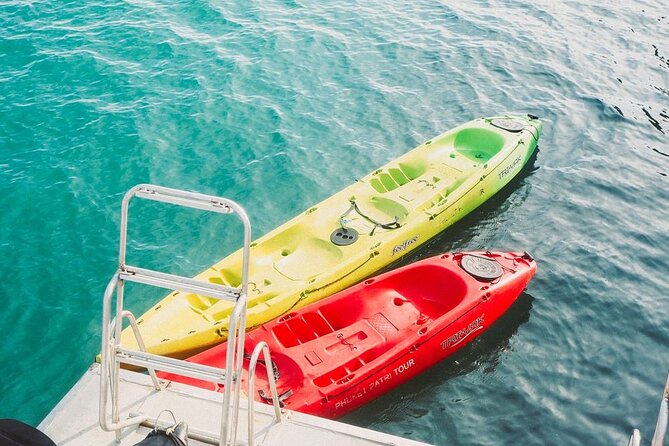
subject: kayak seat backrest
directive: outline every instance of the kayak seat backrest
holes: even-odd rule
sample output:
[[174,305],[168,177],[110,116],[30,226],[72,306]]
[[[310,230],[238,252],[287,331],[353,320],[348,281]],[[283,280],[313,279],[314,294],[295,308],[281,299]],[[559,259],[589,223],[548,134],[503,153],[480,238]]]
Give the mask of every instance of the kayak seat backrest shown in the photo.
[[290,318],[272,328],[274,336],[284,348],[289,348],[306,343],[318,338],[334,332],[334,329],[323,316],[319,310],[311,312],[305,313],[299,317]]
[[426,200],[428,201],[415,209],[419,212],[427,211],[440,204],[444,203],[448,196],[460,186],[463,181],[463,177],[447,177],[444,183],[440,183],[436,193]]
[[[207,272],[207,281],[214,284],[237,288],[242,284],[242,279],[240,271],[223,268],[217,271],[213,268]],[[190,309],[199,314],[203,314],[213,306],[220,302],[225,303],[221,306],[231,309],[223,314],[227,314],[232,311],[232,306],[221,300],[199,294],[190,293],[186,295],[185,299]]]
[[229,268],[223,268],[218,271],[218,275],[212,276],[208,279],[210,282],[219,284],[231,287],[239,287],[242,281],[241,272],[241,264],[238,268],[233,270]]
[[420,177],[427,169],[427,163],[421,160],[410,160],[412,161],[399,162],[397,166],[390,167],[386,169],[380,169],[373,173],[370,180],[370,184],[376,192],[383,193],[389,192],[407,184]]

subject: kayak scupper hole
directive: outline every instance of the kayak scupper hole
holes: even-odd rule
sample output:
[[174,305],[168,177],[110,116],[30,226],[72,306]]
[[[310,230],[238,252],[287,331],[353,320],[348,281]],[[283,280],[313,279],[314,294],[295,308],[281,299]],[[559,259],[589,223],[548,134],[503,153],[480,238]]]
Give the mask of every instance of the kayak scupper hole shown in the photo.
[[418,332],[418,336],[419,335],[421,336],[426,334],[428,328],[426,327],[421,328]]
[[402,306],[403,304],[408,302],[409,301],[405,298],[401,297],[395,297],[393,300],[394,305],[398,306]]
[[372,285],[370,284],[374,283],[375,280],[374,279],[370,279],[368,280],[367,280],[363,283],[366,285]]
[[284,322],[290,319],[291,319],[297,315],[297,313],[290,313],[282,317],[277,321],[279,322]]
[[341,379],[334,384],[338,385],[344,384],[350,381],[354,378],[355,374],[351,374]]
[[281,255],[284,256],[284,257],[289,255],[290,253],[291,252],[287,249],[285,249],[281,251]]
[[344,240],[349,240],[354,238],[353,236],[341,231],[337,231],[336,236]]

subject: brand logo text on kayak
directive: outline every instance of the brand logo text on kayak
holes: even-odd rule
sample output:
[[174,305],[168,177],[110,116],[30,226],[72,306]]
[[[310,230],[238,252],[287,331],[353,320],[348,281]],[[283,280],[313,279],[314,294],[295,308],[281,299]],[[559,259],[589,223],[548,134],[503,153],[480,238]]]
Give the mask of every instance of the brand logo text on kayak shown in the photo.
[[457,345],[463,341],[471,334],[483,328],[484,316],[484,313],[467,326],[445,340],[441,343],[442,349],[446,349]]
[[521,161],[521,157],[519,155],[511,164],[506,167],[498,174],[498,178],[501,180],[502,179],[510,173]]
[[338,409],[343,407],[362,397],[367,393],[367,389],[363,386],[362,388],[351,394],[343,398],[342,400],[335,403],[335,407]]
[[405,250],[411,245],[417,242],[419,238],[419,235],[417,235],[412,238],[404,241],[404,242],[399,245],[398,245],[393,248],[392,255],[393,256],[397,253]]

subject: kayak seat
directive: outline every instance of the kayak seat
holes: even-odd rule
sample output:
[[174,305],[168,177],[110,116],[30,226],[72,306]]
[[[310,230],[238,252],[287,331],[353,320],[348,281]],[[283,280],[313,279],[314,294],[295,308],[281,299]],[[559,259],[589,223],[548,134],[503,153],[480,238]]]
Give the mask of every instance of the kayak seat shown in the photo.
[[453,144],[455,151],[473,161],[478,162],[486,162],[498,153],[504,147],[505,139],[499,133],[483,128],[468,128],[460,131],[454,136]]
[[431,163],[438,164],[444,164],[460,172],[464,172],[469,170],[473,167],[471,163],[474,162],[474,166],[487,162],[489,160],[502,150],[506,142],[505,138],[496,132],[483,128],[467,128],[432,141],[432,145],[434,149],[428,156]]
[[365,219],[367,217],[381,224],[389,224],[396,221],[401,225],[406,219],[409,214],[409,212],[402,204],[395,200],[389,198],[378,196],[374,196],[368,199],[362,200],[357,203],[359,210],[365,216],[354,214],[349,214],[352,216]]
[[[412,281],[402,281],[398,280],[392,281],[392,287],[419,311],[423,314],[433,319],[440,317],[456,307],[466,297],[468,288],[466,282],[454,272],[435,265],[424,265],[413,270]],[[396,305],[402,305],[407,302],[396,301]],[[434,292],[439,289],[439,293]]]
[[341,249],[328,240],[321,239],[316,237],[302,237],[304,238],[292,240],[292,243],[287,243],[280,253],[280,257],[274,262],[274,269],[284,276],[292,280],[299,281],[303,281],[328,271],[338,266],[343,256]]

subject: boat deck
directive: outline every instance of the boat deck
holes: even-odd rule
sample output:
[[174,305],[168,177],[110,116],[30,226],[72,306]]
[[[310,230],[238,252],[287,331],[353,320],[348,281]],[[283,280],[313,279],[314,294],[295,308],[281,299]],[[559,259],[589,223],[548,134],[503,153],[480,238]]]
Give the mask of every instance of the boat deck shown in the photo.
[[[147,414],[154,419],[164,409],[172,410],[177,420],[184,420],[189,426],[189,445],[218,444],[222,400],[223,394],[172,382],[164,391],[156,391],[148,375],[124,370],[120,371],[122,414]],[[115,443],[115,433],[102,431],[98,422],[100,383],[100,364],[93,364],[77,383],[42,422],[38,427],[61,446],[120,445],[133,445],[144,439],[151,429],[143,426],[125,429],[122,434],[120,443]],[[281,422],[275,424],[272,406],[254,404],[255,445],[288,445],[293,446],[317,444],[321,446],[364,445],[395,445],[418,446],[424,443],[291,411],[284,412]],[[237,444],[248,445],[247,420],[247,402],[243,400],[240,408]],[[163,414],[161,421],[172,423],[169,414]]]

